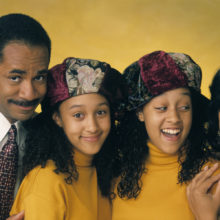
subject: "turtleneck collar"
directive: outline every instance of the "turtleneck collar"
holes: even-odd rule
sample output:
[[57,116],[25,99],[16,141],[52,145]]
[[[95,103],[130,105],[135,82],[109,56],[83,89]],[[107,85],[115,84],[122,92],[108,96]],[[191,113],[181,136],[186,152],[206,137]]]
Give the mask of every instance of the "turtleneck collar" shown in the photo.
[[164,153],[155,146],[149,141],[148,140],[147,145],[149,148],[149,152],[148,163],[152,165],[160,166],[163,165],[167,167],[168,166],[177,166],[178,164],[178,155],[172,155]]
[[75,164],[79,167],[91,167],[92,163],[92,162],[94,155],[87,155],[83,153],[76,149],[74,149],[74,160]]

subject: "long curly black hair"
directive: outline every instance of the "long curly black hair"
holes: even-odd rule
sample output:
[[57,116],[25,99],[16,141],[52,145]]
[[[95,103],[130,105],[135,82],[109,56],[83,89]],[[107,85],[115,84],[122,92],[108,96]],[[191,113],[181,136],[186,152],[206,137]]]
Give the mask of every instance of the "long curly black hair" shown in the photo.
[[[48,106],[43,108],[43,111],[29,122],[25,124],[28,131],[26,142],[25,155],[23,159],[24,171],[25,176],[30,170],[39,165],[44,168],[48,160],[53,160],[56,166],[55,173],[59,174],[60,172],[66,174],[65,180],[67,184],[71,184],[78,179],[78,174],[74,159],[74,154],[73,150],[74,146],[70,143],[63,130],[56,124],[52,118],[53,112],[59,112],[59,108],[61,101],[52,107]],[[103,81],[100,89],[98,93],[104,96],[110,104],[111,124],[111,130],[100,151],[94,156],[92,164],[96,167],[99,187],[103,196],[110,197],[112,196],[111,189],[111,182],[114,177],[119,175],[119,169],[118,144],[118,138],[116,130],[115,121],[117,119],[116,114],[117,107],[123,97],[123,88],[125,88],[125,84],[122,77],[116,70],[112,70],[112,73],[107,76]]]
[[220,110],[220,70],[218,70],[213,79],[212,83],[210,87],[211,96],[210,111],[209,115],[208,138],[209,142],[211,146],[216,152],[220,152],[220,138],[218,134],[219,128],[219,121],[218,114]]
[[[149,154],[149,150],[146,144],[148,137],[144,123],[139,121],[135,110],[132,111],[127,112],[120,124],[119,128],[120,138],[120,148],[122,156],[122,168],[120,177],[120,181],[117,186],[117,192],[120,198],[136,198],[140,193],[142,185],[141,176],[148,170],[144,167]],[[212,155],[206,143],[206,134],[204,124],[207,119],[207,109],[208,103],[206,103],[207,100],[202,98],[197,92],[190,88],[193,111],[192,122],[191,129],[186,144],[179,149],[179,154],[178,159],[180,166],[180,170],[177,177],[180,184],[191,180],[201,169],[203,165]]]

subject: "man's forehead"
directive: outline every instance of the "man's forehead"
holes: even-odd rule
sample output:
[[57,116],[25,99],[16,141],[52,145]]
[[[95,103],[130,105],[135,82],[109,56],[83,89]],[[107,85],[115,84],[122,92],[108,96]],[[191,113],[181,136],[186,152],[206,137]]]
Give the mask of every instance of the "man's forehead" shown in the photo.
[[35,64],[44,65],[48,66],[49,62],[49,56],[47,48],[43,46],[31,46],[21,43],[17,43],[13,42],[8,44],[4,47],[4,48],[2,52],[2,62],[8,62],[12,64],[17,65],[22,64],[20,65],[31,64]]

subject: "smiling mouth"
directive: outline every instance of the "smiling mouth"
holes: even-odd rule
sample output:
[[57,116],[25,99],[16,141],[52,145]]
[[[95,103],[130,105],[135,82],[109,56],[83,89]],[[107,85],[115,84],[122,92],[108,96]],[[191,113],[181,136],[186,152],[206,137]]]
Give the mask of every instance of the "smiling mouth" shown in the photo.
[[93,136],[82,136],[82,138],[84,141],[91,142],[97,142],[99,139],[101,135],[100,133],[99,135]]
[[21,100],[15,100],[11,99],[7,101],[9,102],[8,103],[12,104],[16,106],[21,110],[26,112],[26,111],[30,112],[28,111],[34,111],[37,106],[38,105],[40,101],[39,99],[35,99],[31,101]]
[[35,106],[24,106],[16,105],[21,109],[27,111],[31,111],[35,109],[37,107]]
[[174,137],[179,135],[181,131],[181,129],[162,129],[161,131],[165,136],[170,137]]

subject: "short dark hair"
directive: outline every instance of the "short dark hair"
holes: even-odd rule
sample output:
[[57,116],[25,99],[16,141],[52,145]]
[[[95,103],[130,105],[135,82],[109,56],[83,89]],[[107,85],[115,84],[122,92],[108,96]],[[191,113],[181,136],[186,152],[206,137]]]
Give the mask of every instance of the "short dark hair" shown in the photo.
[[8,14],[1,17],[0,18],[0,59],[2,58],[3,54],[2,52],[5,46],[12,41],[20,41],[26,44],[33,46],[45,46],[48,50],[49,57],[50,59],[51,49],[51,41],[47,33],[40,23],[33,18],[27,15],[21,14]]

